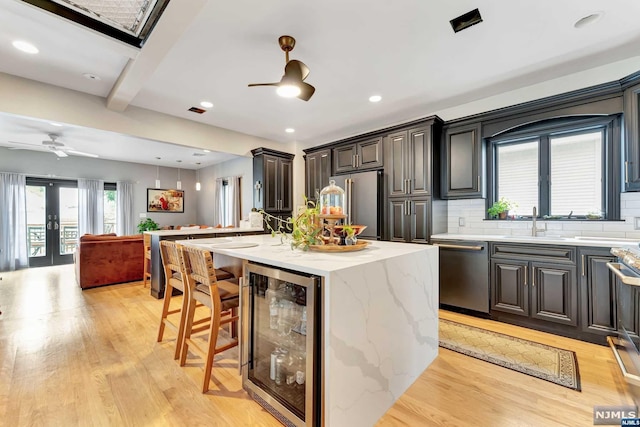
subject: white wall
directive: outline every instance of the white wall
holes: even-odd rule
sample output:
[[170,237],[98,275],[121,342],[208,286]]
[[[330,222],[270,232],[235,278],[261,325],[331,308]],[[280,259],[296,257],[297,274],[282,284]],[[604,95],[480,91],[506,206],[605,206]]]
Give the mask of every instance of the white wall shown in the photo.
[[248,219],[249,213],[253,205],[253,156],[242,157],[204,168],[199,170],[199,177],[202,187],[198,195],[196,222],[199,224],[210,225],[214,225],[214,209],[216,205],[215,194],[215,183],[217,178],[236,176],[242,176],[242,182],[241,190],[242,196],[242,208],[241,219]]
[[[24,150],[10,150],[6,148],[0,147],[0,172],[16,172],[39,177],[78,178],[101,179],[107,182],[126,181],[134,182],[134,209],[136,213],[135,223],[139,222],[139,213],[144,213],[162,226],[173,225],[183,225],[196,223],[197,192],[195,190],[195,171],[181,169],[180,174],[183,189],[185,193],[184,204],[184,213],[178,213],[146,212],[146,189],[155,187],[156,166],[74,156],[58,159],[53,153],[42,153]],[[176,188],[178,168],[159,167],[159,176],[162,188]]]
[[[640,229],[636,228],[636,217],[640,222],[640,193],[621,193],[621,221],[551,221],[537,220],[537,228],[547,228],[546,235],[567,237],[582,236],[623,238],[640,239]],[[505,235],[531,235],[532,221],[490,220],[484,220],[486,210],[485,199],[469,199],[465,200],[448,200],[448,232],[456,234],[482,234]],[[459,226],[461,217],[464,222],[464,226]]]

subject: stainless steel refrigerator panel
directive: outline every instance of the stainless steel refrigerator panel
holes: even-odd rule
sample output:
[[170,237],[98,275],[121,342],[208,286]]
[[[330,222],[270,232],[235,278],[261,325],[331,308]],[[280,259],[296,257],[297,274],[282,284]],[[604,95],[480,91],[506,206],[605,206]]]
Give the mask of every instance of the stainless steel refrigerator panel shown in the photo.
[[379,196],[379,191],[382,191],[381,179],[378,171],[371,171],[331,177],[341,187],[345,190],[345,206],[347,217],[347,222],[351,224],[366,225],[367,227],[359,237],[367,239],[376,239],[380,237],[378,227],[378,222],[379,208],[378,204]]

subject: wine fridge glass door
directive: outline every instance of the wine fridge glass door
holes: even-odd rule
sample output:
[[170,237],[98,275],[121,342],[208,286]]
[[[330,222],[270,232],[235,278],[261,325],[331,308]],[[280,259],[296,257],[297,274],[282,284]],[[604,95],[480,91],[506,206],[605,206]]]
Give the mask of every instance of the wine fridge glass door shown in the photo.
[[248,358],[243,369],[243,385],[253,389],[271,405],[279,409],[285,410],[285,416],[294,415],[298,425],[308,425],[309,411],[314,412],[314,386],[316,374],[316,347],[314,338],[315,322],[315,291],[317,279],[312,277],[300,276],[287,272],[259,265],[248,264],[245,270],[245,280],[249,287],[243,306],[243,321],[247,321],[248,327],[243,337],[243,345],[248,347]]

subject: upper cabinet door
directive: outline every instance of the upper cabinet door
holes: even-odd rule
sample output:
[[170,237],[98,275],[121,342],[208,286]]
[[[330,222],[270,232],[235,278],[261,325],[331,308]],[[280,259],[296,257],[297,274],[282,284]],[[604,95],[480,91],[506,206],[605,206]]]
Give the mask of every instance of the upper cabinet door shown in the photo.
[[278,164],[279,158],[274,156],[264,155],[264,180],[263,184],[264,188],[264,211],[273,211],[279,209],[278,179]]
[[350,144],[352,145],[341,146],[333,149],[334,173],[338,174],[352,171],[356,169],[356,144]]
[[379,168],[383,166],[382,143],[382,137],[378,137],[373,139],[368,140],[357,143],[356,162],[356,167],[359,169],[366,169]]
[[406,169],[407,165],[407,132],[403,131],[388,135],[386,142],[385,155],[387,160],[385,170],[388,171],[388,197],[403,196],[407,194],[407,180],[408,173]]
[[468,126],[449,128],[445,131],[442,152],[442,197],[447,199],[484,197],[483,187],[484,160],[480,128],[480,123]]
[[431,137],[430,135],[431,127],[424,127],[422,128],[412,129],[408,131],[408,139],[407,143],[408,147],[407,166],[408,166],[407,183],[408,190],[411,195],[431,195]]
[[278,185],[280,204],[279,211],[293,211],[293,191],[292,187],[293,183],[293,173],[292,166],[293,168],[292,160],[284,159],[278,159],[278,167],[279,171],[278,176]]
[[640,98],[640,85],[629,87],[624,93],[624,109],[625,145],[625,162],[623,167],[625,187],[625,191],[640,191],[640,110],[639,106]]

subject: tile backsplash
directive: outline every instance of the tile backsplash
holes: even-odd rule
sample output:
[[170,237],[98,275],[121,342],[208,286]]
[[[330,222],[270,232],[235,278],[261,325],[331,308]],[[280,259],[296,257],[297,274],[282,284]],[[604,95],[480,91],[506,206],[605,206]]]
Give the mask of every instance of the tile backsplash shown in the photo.
[[[546,232],[537,234],[542,235],[567,237],[582,236],[626,238],[640,239],[640,193],[621,193],[621,221],[553,221],[537,220],[537,229],[546,228]],[[484,220],[486,210],[485,199],[448,200],[448,233],[461,234],[523,235],[531,235],[532,221],[492,220]]]

